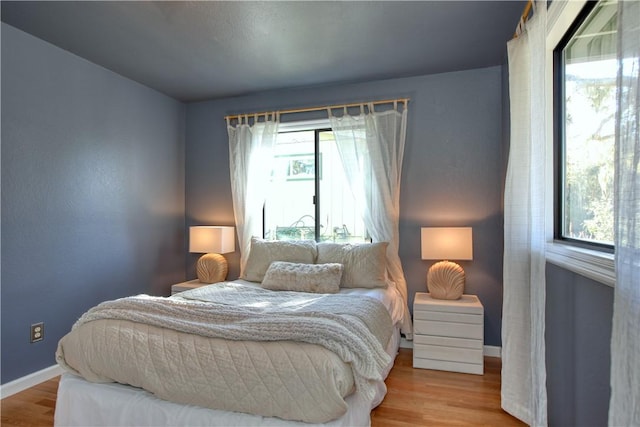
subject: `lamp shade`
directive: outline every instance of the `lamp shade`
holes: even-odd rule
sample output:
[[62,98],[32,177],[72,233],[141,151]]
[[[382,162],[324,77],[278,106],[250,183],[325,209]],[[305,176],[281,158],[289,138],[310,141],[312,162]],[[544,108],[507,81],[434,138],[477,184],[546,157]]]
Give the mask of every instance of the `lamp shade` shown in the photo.
[[189,252],[194,253],[218,253],[216,254],[230,253],[235,251],[235,238],[234,227],[230,226],[190,226],[189,247]]
[[472,237],[472,227],[423,227],[421,230],[421,257],[425,260],[473,260]]

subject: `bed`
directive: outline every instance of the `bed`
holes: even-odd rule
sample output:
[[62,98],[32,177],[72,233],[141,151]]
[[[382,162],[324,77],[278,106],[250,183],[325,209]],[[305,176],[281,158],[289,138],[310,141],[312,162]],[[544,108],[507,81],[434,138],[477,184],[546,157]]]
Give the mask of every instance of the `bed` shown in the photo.
[[[88,311],[60,342],[56,358],[67,371],[60,380],[55,416],[55,425],[319,425],[336,426],[369,425],[370,410],[381,402],[386,392],[384,382],[397,352],[406,302],[385,275],[372,276],[372,261],[379,262],[371,253],[380,253],[381,247],[359,245],[354,252],[350,244],[317,249],[316,244],[291,242],[261,247],[262,242],[255,242],[245,270],[245,279],[202,287],[167,298],[142,295],[106,302]],[[364,264],[367,274],[356,274]],[[364,279],[370,287],[356,286]]]

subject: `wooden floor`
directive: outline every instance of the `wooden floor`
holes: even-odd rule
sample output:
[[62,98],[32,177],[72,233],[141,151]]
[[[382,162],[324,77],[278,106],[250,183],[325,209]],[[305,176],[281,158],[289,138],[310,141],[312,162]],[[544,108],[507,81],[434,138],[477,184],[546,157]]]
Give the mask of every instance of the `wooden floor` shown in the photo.
[[[372,427],[415,426],[477,425],[496,426],[522,426],[525,425],[500,409],[500,358],[485,358],[485,375],[481,376],[419,369],[412,369],[412,351],[408,349],[401,349],[394,366],[386,381],[388,390],[385,400],[372,412]],[[11,396],[1,401],[1,423],[2,427],[53,426],[54,410],[59,377],[53,379]]]
[[418,369],[412,367],[412,349],[401,349],[393,368],[386,381],[388,391],[384,400],[372,413],[372,427],[415,426],[522,426],[526,425],[502,410],[500,404],[500,384],[501,360],[497,358],[484,357],[484,376],[477,375]]
[[60,377],[55,378],[1,400],[1,405],[0,409],[1,417],[0,425],[3,427],[16,426],[53,426],[53,422],[58,383]]

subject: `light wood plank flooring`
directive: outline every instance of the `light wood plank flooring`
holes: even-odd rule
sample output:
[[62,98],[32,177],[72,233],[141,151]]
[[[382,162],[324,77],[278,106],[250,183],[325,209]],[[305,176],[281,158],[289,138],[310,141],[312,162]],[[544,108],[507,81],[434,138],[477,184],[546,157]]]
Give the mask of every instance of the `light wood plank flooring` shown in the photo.
[[1,417],[0,425],[3,427],[18,426],[53,426],[53,422],[59,377],[55,378],[32,387],[2,400],[0,409]]
[[501,360],[497,358],[484,357],[484,376],[431,370],[416,369],[412,368],[412,349],[401,349],[393,368],[386,381],[388,390],[384,400],[372,413],[372,427],[445,426],[475,425],[480,426],[526,426],[500,408],[500,384]]
[[[416,426],[478,425],[497,426],[522,426],[525,425],[500,409],[500,359],[492,358],[485,358],[485,376],[416,369],[412,369],[412,351],[408,349],[401,349],[394,366],[387,380],[388,392],[382,404],[372,412],[372,427]],[[54,409],[59,376],[1,401],[1,423],[2,427],[53,426]]]

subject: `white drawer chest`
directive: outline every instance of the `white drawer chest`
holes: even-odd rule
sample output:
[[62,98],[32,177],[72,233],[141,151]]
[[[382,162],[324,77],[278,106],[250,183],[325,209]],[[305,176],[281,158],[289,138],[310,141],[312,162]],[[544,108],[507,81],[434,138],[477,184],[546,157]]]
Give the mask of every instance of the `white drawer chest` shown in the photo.
[[414,368],[442,370],[483,375],[483,350],[484,308],[476,295],[463,295],[459,300],[448,300],[434,299],[427,293],[416,293],[414,304],[414,337],[413,364]]

